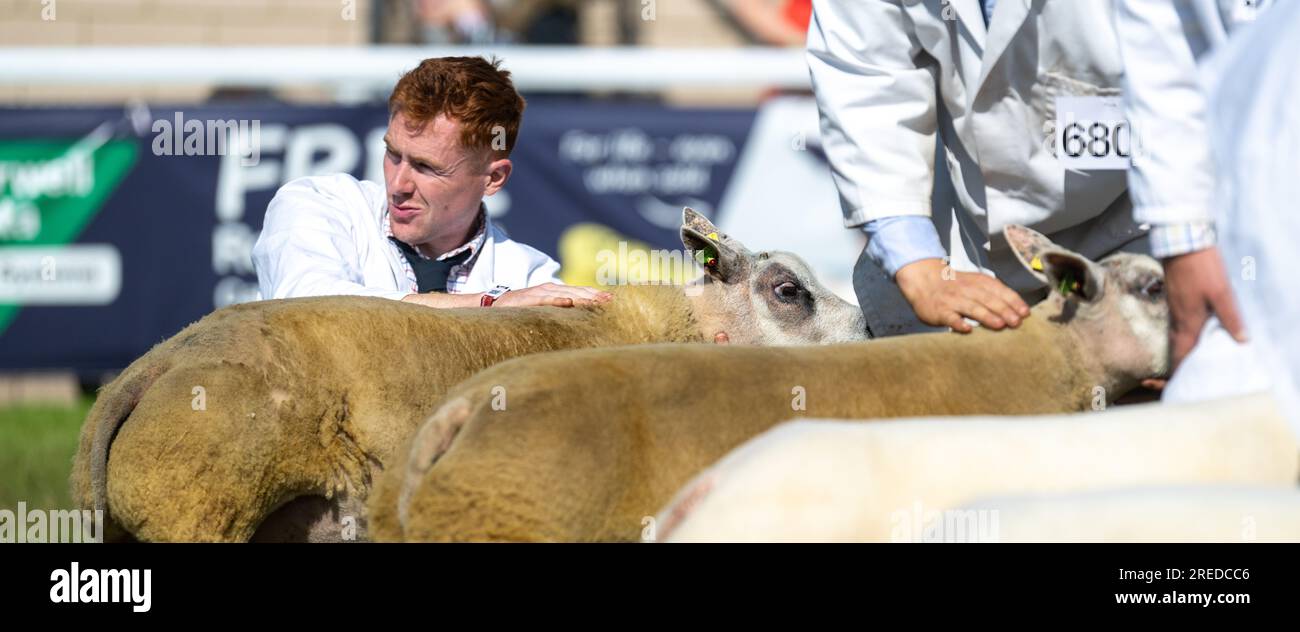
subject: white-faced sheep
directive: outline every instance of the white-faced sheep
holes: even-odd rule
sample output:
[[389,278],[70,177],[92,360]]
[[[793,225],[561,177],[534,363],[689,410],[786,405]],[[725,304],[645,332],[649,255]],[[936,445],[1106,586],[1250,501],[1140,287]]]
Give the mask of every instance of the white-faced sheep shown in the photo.
[[[1005,234],[1026,266],[1059,291],[1035,307],[1017,330],[963,334],[937,333],[821,347],[783,348],[663,345],[556,353],[527,362],[508,361],[473,377],[449,392],[446,404],[414,436],[402,467],[385,473],[371,498],[372,529],[377,540],[638,540],[643,518],[654,514],[688,479],[741,443],[780,422],[801,416],[853,418],[978,414],[1029,414],[1088,410],[1113,400],[1146,379],[1165,373],[1166,306],[1160,292],[1162,268],[1150,257],[1119,253],[1095,263],[1058,247],[1034,231],[1010,226]],[[493,393],[505,393],[505,402],[494,401]]]
[[[110,522],[140,540],[244,541],[268,522],[258,539],[365,539],[365,499],[372,475],[430,413],[450,386],[504,359],[553,350],[653,342],[712,342],[719,338],[761,344],[813,343],[865,339],[861,312],[818,285],[805,263],[787,252],[752,253],[688,208],[680,231],[685,245],[714,257],[701,284],[618,288],[612,302],[588,308],[507,308],[438,310],[402,302],[360,297],[323,297],[257,302],[220,309],[144,354],[101,392],[84,425],[71,479],[74,496],[85,508],[106,509]],[[815,299],[795,306],[776,300],[774,293],[788,288]]]

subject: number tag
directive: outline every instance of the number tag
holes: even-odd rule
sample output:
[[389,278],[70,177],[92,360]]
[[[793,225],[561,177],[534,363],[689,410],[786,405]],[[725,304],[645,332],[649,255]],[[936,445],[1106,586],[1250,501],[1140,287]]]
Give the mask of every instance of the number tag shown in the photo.
[[1132,151],[1132,129],[1123,114],[1121,97],[1058,97],[1056,101],[1055,143],[1057,157],[1065,168],[1078,170],[1124,170],[1130,166]]

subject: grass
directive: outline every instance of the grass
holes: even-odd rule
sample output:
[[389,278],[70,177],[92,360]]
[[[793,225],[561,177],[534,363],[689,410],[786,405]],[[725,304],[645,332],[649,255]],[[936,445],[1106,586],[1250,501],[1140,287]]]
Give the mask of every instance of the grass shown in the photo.
[[68,488],[68,478],[82,423],[94,399],[86,396],[74,406],[24,405],[0,407],[0,509],[16,510],[18,502],[24,501],[29,509],[70,509],[74,507]]

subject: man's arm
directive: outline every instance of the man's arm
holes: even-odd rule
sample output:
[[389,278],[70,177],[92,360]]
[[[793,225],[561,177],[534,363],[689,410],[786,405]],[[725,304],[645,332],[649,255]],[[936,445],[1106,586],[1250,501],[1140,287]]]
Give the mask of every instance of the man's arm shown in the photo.
[[[553,283],[544,284],[507,292],[493,303],[495,306],[512,307],[546,306],[561,307],[570,307],[608,302],[612,298],[612,294],[587,287],[565,285]],[[404,301],[437,308],[474,307],[479,306],[483,294],[451,294],[431,292],[422,294],[410,294],[401,299]]]
[[1124,86],[1125,112],[1138,143],[1128,177],[1135,220],[1151,224],[1152,253],[1164,263],[1170,314],[1171,371],[1192,350],[1207,319],[1214,314],[1237,341],[1245,341],[1245,332],[1217,249],[1211,209],[1215,186],[1205,120],[1206,98],[1197,78],[1197,56],[1206,53],[1207,42],[1188,36],[1201,30],[1190,13],[1180,13],[1173,2],[1155,0],[1121,0],[1116,4],[1115,25],[1125,69]]
[[263,299],[274,299],[307,296],[344,295],[371,296],[401,300],[408,292],[367,287],[361,283],[363,277],[352,226],[343,200],[311,178],[303,178],[288,183],[281,188],[268,206],[262,231],[253,249],[252,256]]
[[841,202],[846,227],[857,227],[873,219],[898,215],[929,216],[937,122],[935,75],[938,67],[914,37],[911,22],[898,2],[838,0],[814,0],[807,45],[807,61],[821,119],[821,136]]
[[968,272],[945,275],[944,253],[930,218],[937,125],[936,82],[937,65],[915,39],[911,20],[897,2],[852,2],[844,0],[814,0],[814,12],[808,35],[808,62],[822,120],[822,137],[840,199],[846,227],[863,226],[869,236],[868,255],[889,272],[923,323],[949,326],[962,333],[971,329],[963,317],[972,317],[991,329],[1016,324],[1029,310],[1017,294],[993,278]]

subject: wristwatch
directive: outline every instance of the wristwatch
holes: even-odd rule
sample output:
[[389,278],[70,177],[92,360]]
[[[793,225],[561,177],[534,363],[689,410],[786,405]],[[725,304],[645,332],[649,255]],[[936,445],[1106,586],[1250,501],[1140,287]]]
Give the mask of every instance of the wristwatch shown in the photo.
[[499,299],[508,292],[510,291],[510,287],[503,285],[498,285],[493,288],[482,295],[480,303],[480,307],[490,307]]

